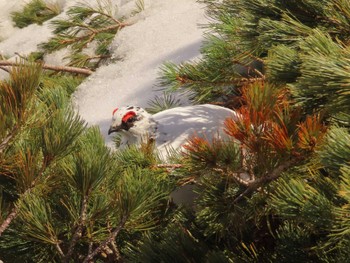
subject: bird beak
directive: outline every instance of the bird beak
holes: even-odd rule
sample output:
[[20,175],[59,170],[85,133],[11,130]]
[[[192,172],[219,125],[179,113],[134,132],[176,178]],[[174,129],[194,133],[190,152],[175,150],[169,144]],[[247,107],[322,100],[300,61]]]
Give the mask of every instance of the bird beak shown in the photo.
[[117,132],[121,130],[121,127],[119,126],[113,127],[115,126],[110,126],[109,130],[108,131],[108,135],[109,135],[114,132]]

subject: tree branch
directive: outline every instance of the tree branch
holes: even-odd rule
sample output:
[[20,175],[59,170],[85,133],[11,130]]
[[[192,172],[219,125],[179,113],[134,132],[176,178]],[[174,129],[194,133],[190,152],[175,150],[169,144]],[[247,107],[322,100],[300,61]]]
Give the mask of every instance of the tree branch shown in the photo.
[[127,220],[127,215],[123,215],[123,216],[118,226],[113,230],[108,238],[103,242],[91,253],[84,259],[83,263],[88,263],[98,254],[102,251],[104,247],[113,242],[116,237],[122,229],[124,226]]
[[154,166],[157,168],[165,168],[170,169],[168,168],[173,169],[184,167],[183,166],[182,164],[181,164],[158,164]]
[[[61,44],[67,45],[67,44],[69,45],[73,43],[87,39],[88,43],[92,42],[97,34],[110,31],[113,30],[118,30],[122,28],[121,25],[117,24],[118,25],[113,25],[105,27],[100,29],[92,30],[90,28],[90,33],[76,37],[60,41]],[[123,27],[125,26],[127,25],[123,25]]]
[[[86,75],[90,75],[94,72],[92,70],[75,67],[65,66],[59,66],[47,64],[43,64],[42,67],[44,69],[55,71],[64,72],[74,73]],[[23,64],[18,63],[5,60],[0,60],[0,67],[3,66],[13,66],[11,67],[23,66]]]
[[10,141],[13,137],[13,135],[11,132],[10,134],[6,136],[0,144],[0,153],[2,153],[5,148],[6,148]]
[[16,135],[16,134],[19,130],[19,125],[18,124],[14,125],[11,131],[7,134],[5,138],[4,137],[0,143],[0,153],[2,153],[5,148],[9,145],[11,141]]
[[[35,186],[37,181],[41,176],[43,173],[45,169],[49,164],[49,162],[44,158],[42,166],[39,172],[38,171],[38,176],[32,181],[30,186],[20,195],[19,199],[23,197],[24,196],[28,195]],[[14,219],[17,217],[18,211],[17,207],[14,207],[11,212],[6,218],[0,227],[0,237],[4,231],[8,228],[12,221]],[[0,147],[0,152],[1,154],[2,150]],[[56,247],[59,247],[58,243],[57,245],[56,243]]]
[[116,244],[116,243],[114,239],[111,243],[111,246],[112,250],[114,253],[116,257],[116,262],[123,262],[123,260],[121,256],[120,252]]
[[55,245],[58,252],[61,258],[63,259],[65,256],[59,244],[59,243],[58,241]]
[[127,23],[124,23],[110,15],[100,11],[96,10],[95,11],[95,12],[108,18],[115,22],[117,24],[118,24],[119,27],[122,28],[131,24]]
[[71,240],[70,245],[64,261],[68,263],[69,261],[70,263],[70,257],[72,256],[74,249],[75,246],[79,239],[82,235],[83,228],[85,224],[87,215],[88,199],[88,195],[85,195],[82,201],[82,205],[80,215],[79,221],[75,232]]
[[8,73],[10,73],[9,69],[5,68],[7,67],[1,66],[0,69]]
[[218,172],[222,175],[228,176],[234,179],[238,184],[248,187],[253,180],[247,180],[243,179],[241,175],[245,174],[247,172],[233,172],[226,169],[225,170],[221,168],[213,168],[214,171]]
[[[115,256],[115,262],[121,262],[119,263],[123,262],[123,260],[121,256],[120,252],[115,241],[115,239],[110,243],[110,247]],[[107,225],[108,226],[108,230],[109,234],[111,234],[113,230],[112,229],[110,225],[110,222],[108,222]],[[93,252],[91,251],[89,251],[89,254]]]
[[242,199],[244,197],[253,192],[265,184],[275,180],[280,176],[282,172],[289,168],[296,163],[296,162],[295,158],[294,160],[290,160],[283,163],[278,166],[270,173],[268,173],[264,176],[254,180],[250,182],[248,182],[248,188],[236,198],[235,197],[234,203],[236,203]]
[[1,225],[0,228],[0,237],[4,231],[8,228],[12,221],[17,215],[18,211],[16,207],[14,208],[13,208],[10,214],[9,214]]

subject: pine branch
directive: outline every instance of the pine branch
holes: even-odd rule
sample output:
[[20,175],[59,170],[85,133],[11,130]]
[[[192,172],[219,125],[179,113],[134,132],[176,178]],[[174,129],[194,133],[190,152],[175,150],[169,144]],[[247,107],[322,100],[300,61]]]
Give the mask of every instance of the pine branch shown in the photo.
[[[265,76],[262,72],[250,65],[247,65],[243,63],[237,59],[233,59],[233,63],[241,66],[246,69],[246,70],[248,73],[251,72],[255,73],[255,75],[259,77],[261,80],[265,80]],[[257,61],[262,62],[264,61],[261,59],[257,59]]]
[[87,48],[91,48],[90,43],[95,43],[97,47],[93,47],[93,51],[95,55],[102,55],[98,59],[98,63],[89,63],[85,62],[83,66],[88,66],[91,68],[97,68],[100,62],[109,57],[110,53],[109,47],[117,32],[123,28],[132,24],[128,22],[124,22],[124,17],[119,19],[115,17],[113,10],[114,8],[110,1],[102,3],[103,2],[98,1],[98,7],[91,6],[86,3],[78,6],[72,6],[67,12],[68,18],[64,20],[56,20],[52,22],[55,28],[53,32],[54,36],[47,42],[40,45],[45,53],[50,53],[68,47],[71,49],[70,57],[74,59],[70,61],[70,65],[76,66],[75,63],[81,64],[82,61],[77,61],[75,58],[83,56],[82,52]]
[[[18,214],[18,210],[17,207],[14,207],[11,212],[6,218],[0,227],[0,237],[4,231],[8,228],[12,221],[12,220],[16,218]],[[36,180],[34,180],[31,185],[31,187],[26,190],[23,194],[22,196],[24,196],[28,194],[32,189],[35,186]],[[44,172],[42,171],[38,174],[42,174]],[[36,179],[40,177],[38,175],[38,177]]]
[[17,27],[22,28],[34,23],[41,25],[44,22],[59,14],[62,11],[59,4],[53,4],[46,3],[42,0],[32,0],[24,6],[23,10],[16,12],[12,12],[11,15],[13,21]]
[[[77,37],[72,38],[59,41],[60,43],[61,44],[66,46],[87,39],[87,43],[85,44],[92,42],[97,34],[106,32],[119,29],[121,28],[121,25],[117,24],[118,25],[113,25],[100,29],[97,30],[89,27],[83,27],[89,29],[90,33],[88,34]],[[123,24],[123,28],[124,27],[129,24]]]
[[2,140],[0,144],[0,152],[1,154],[4,150],[9,144],[11,140],[15,135],[18,129],[17,125],[15,125],[10,133],[3,139]]
[[98,254],[102,251],[104,247],[113,242],[119,233],[123,228],[128,218],[128,216],[124,214],[118,226],[113,230],[108,238],[103,242],[91,253],[84,259],[83,263],[88,263]]
[[244,186],[249,187],[250,183],[254,182],[254,180],[246,180],[242,179],[240,175],[243,173],[239,172],[233,172],[226,169],[218,168],[214,168],[213,170],[220,173],[222,175],[224,175],[234,179],[237,183]]
[[123,262],[123,260],[121,256],[120,252],[116,244],[115,240],[113,240],[110,245],[111,245],[112,250],[116,257],[116,262]]
[[298,160],[294,159],[285,162],[276,167],[271,173],[268,173],[264,176],[252,181],[247,183],[248,188],[236,198],[235,197],[234,203],[238,203],[241,199],[250,194],[265,184],[273,181],[280,177],[281,173],[289,168],[294,165],[297,161]]
[[0,228],[0,238],[2,234],[7,228],[8,228],[12,221],[17,216],[18,212],[17,208],[13,208],[10,214],[9,214],[1,225]]
[[74,233],[69,246],[67,254],[66,254],[64,262],[70,262],[71,257],[74,251],[75,246],[80,238],[81,238],[84,225],[85,225],[87,215],[88,199],[88,195],[85,195],[82,201],[82,205],[80,215],[79,222],[76,229],[75,233]]
[[64,260],[65,255],[64,255],[63,251],[58,242],[55,244],[55,246],[62,260],[63,258]]
[[[118,262],[123,262],[123,260],[121,256],[120,252],[114,239],[110,244],[110,248],[109,246],[108,249],[111,249],[112,253],[114,253],[115,257],[115,261]],[[107,223],[108,229],[109,234],[111,234],[113,230],[111,226],[110,227],[110,222]],[[90,251],[89,249],[89,254],[92,253],[92,246]]]
[[[75,73],[77,74],[90,75],[94,72],[92,70],[75,67],[65,66],[58,66],[47,64],[43,64],[42,67],[44,69],[61,72]],[[17,62],[13,62],[4,60],[0,60],[0,66],[10,66],[14,67],[22,66],[21,64]]]
[[172,168],[174,169],[183,167],[183,165],[181,164],[157,164],[156,167],[159,168]]
[[1,66],[0,69],[8,73],[10,73],[10,70],[3,66]]
[[[29,187],[20,195],[19,200],[29,194],[36,185],[39,179],[43,174],[45,170],[50,164],[53,160],[53,159],[44,158],[40,169],[36,177],[31,183]],[[0,226],[0,237],[4,231],[8,228],[11,223],[17,216],[19,211],[17,207],[14,207],[11,212]],[[45,179],[47,180],[50,176],[49,176]],[[60,245],[56,244],[56,248],[58,246]]]
[[95,9],[95,13],[102,15],[110,19],[116,23],[120,28],[121,30],[124,26],[125,27],[130,25],[130,23],[124,23],[110,15],[100,11],[96,10]]

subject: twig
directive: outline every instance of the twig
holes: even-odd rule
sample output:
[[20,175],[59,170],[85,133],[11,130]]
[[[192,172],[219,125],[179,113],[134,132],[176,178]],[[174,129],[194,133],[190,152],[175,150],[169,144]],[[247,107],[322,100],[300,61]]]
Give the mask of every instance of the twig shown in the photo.
[[100,33],[101,33],[117,29],[121,29],[122,28],[119,24],[117,25],[113,25],[97,30],[90,31],[91,33],[77,37],[60,41],[60,43],[65,45],[80,41],[86,39],[89,43],[93,41],[95,36]]
[[60,246],[58,241],[55,245],[58,252],[61,258],[63,259],[65,256],[63,252],[61,247]]
[[0,69],[1,69],[9,73],[11,72],[5,67],[1,66]]
[[114,241],[114,240],[119,233],[123,228],[127,220],[127,215],[123,215],[123,216],[118,226],[113,230],[108,238],[103,242],[91,253],[84,259],[83,263],[88,263],[98,254],[104,249],[104,247]]
[[294,158],[293,160],[291,160],[281,164],[274,169],[271,173],[268,173],[264,176],[248,183],[248,188],[242,193],[234,200],[234,203],[236,203],[241,200],[241,199],[254,191],[265,184],[275,180],[276,179],[281,175],[281,173],[293,165],[296,161]]
[[111,246],[112,250],[114,253],[116,257],[116,262],[123,262],[123,260],[121,256],[120,252],[114,240],[111,242]]
[[[90,75],[94,72],[92,70],[75,67],[65,66],[58,66],[47,64],[42,64],[42,68],[44,69],[62,72],[67,72],[81,74],[86,75]],[[17,67],[19,66],[23,66],[23,64],[18,63],[5,60],[0,60],[0,66],[13,66]]]
[[241,174],[243,174],[243,172],[234,172],[222,169],[223,168],[213,168],[214,171],[218,172],[222,175],[228,176],[232,178],[238,183],[244,186],[248,187],[253,180],[245,180],[240,177]]
[[6,136],[0,144],[0,153],[2,153],[5,148],[6,148],[10,141],[13,137],[13,134],[10,133],[10,134]]
[[[17,217],[18,211],[17,207],[14,207],[11,212],[6,218],[0,227],[0,236],[1,236],[3,232],[7,229],[13,220],[14,219]],[[37,181],[43,173],[49,162],[44,158],[43,164],[38,175],[31,183],[31,184],[28,189],[24,191],[24,193],[19,197],[21,198],[29,194],[35,186]],[[1,154],[1,150],[0,152]]]
[[[120,252],[114,239],[110,244],[111,248],[111,249],[113,252],[114,253],[116,262],[123,262]],[[108,222],[107,225],[109,234],[113,233],[112,232],[112,227],[110,226],[110,222]],[[92,251],[90,252],[89,253],[89,254],[93,252]]]
[[154,166],[154,168],[158,168],[167,169],[165,170],[169,173],[173,172],[174,169],[177,169],[183,167],[183,165],[181,164],[158,164]]
[[65,257],[65,262],[70,262],[70,258],[73,253],[74,249],[75,246],[79,239],[82,235],[83,228],[85,224],[87,215],[88,199],[88,195],[85,195],[82,201],[82,205],[78,225],[75,232],[74,233],[69,246],[68,251]]
[[181,164],[157,164],[156,167],[159,168],[174,168],[174,169],[178,168],[182,168],[184,166]]
[[[31,183],[31,184],[28,189],[26,189],[20,197],[21,198],[24,196],[29,195],[32,190],[35,186],[38,179],[39,180],[45,169],[49,164],[49,161],[46,161],[44,157],[44,160],[41,168],[37,176]],[[17,207],[14,207],[11,212],[0,226],[0,237],[4,231],[8,228],[11,223],[13,219],[15,219],[18,213],[18,211]],[[59,248],[59,246],[57,243],[56,246],[57,248],[57,244]]]
[[255,68],[253,68],[253,71],[262,78],[263,81],[265,78],[265,76],[262,72]]
[[28,61],[28,59],[22,55],[17,52],[13,53],[16,55],[20,58],[26,61]]
[[4,149],[8,146],[12,138],[15,137],[16,134],[18,130],[18,126],[16,124],[9,133],[0,143],[0,153],[2,153]]
[[0,237],[4,231],[8,228],[12,221],[17,215],[18,211],[16,207],[14,208],[13,208],[10,214],[9,214],[1,225],[0,228]]
[[90,241],[89,243],[88,250],[88,254],[92,253],[93,245],[93,241]]
[[257,69],[249,65],[246,65],[238,60],[234,59],[233,62],[234,63],[243,67],[247,69],[248,75],[250,75],[249,73],[250,71],[254,72],[263,80],[265,79],[265,75]]
[[117,19],[112,16],[100,11],[95,10],[95,12],[108,18],[115,22],[117,24],[118,24],[119,27],[122,28],[131,24],[127,23],[124,23]]

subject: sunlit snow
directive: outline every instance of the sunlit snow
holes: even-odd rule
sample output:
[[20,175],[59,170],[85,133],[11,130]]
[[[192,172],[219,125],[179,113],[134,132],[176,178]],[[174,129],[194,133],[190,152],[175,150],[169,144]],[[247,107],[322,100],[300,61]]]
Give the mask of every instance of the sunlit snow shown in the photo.
[[[155,89],[160,66],[166,61],[171,61],[177,63],[197,58],[203,37],[203,31],[199,26],[208,22],[204,15],[204,6],[193,0],[144,0],[145,10],[130,19],[131,25],[124,28],[116,35],[112,45],[113,54],[117,61],[100,67],[97,71],[83,82],[79,87],[73,98],[75,107],[83,118],[91,125],[99,125],[102,133],[109,143],[111,138],[107,134],[113,109],[125,105],[137,105],[143,107],[147,106],[147,102],[160,92]],[[21,9],[28,0],[0,0],[0,53],[7,58],[16,58],[15,54],[26,55],[37,49],[37,45],[49,39],[52,28],[49,20],[42,25],[31,25],[22,29],[15,28],[10,20],[10,13]],[[118,6],[119,14],[126,14],[135,8],[135,0],[113,0],[113,4]],[[46,57],[46,62],[50,64],[61,64],[66,51],[61,51]],[[71,6],[81,2],[73,0],[59,1],[65,11]],[[57,18],[64,18],[64,12]],[[94,1],[87,1],[91,4]]]

